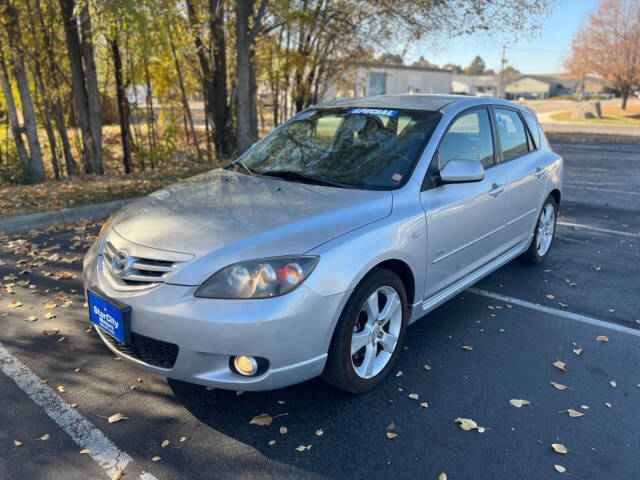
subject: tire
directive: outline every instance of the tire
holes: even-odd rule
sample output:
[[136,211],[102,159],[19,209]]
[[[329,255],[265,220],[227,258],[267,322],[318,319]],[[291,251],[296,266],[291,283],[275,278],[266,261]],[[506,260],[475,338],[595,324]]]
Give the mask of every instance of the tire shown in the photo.
[[[359,394],[373,389],[387,376],[398,356],[403,342],[407,324],[408,313],[406,289],[398,275],[384,268],[375,268],[357,286],[344,308],[333,335],[323,376],[324,380],[336,387],[352,393]],[[357,342],[354,348],[363,345],[352,354],[352,341]],[[388,315],[380,319],[386,310]],[[379,314],[375,315],[376,307]]]
[[[546,199],[540,211],[533,234],[531,243],[527,251],[521,255],[520,260],[525,263],[534,264],[540,264],[544,262],[551,248],[552,243],[555,236],[555,232],[557,223],[557,204],[553,196],[549,195]],[[548,210],[552,212],[551,223],[545,220]]]

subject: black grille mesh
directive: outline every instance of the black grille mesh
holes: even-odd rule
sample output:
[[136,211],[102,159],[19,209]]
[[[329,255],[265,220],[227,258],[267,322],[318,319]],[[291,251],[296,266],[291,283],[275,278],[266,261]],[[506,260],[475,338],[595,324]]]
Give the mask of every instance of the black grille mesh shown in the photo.
[[117,351],[153,366],[164,368],[173,368],[178,355],[179,347],[175,344],[158,340],[142,335],[131,332],[131,344],[123,345],[108,334],[103,334],[103,336]]

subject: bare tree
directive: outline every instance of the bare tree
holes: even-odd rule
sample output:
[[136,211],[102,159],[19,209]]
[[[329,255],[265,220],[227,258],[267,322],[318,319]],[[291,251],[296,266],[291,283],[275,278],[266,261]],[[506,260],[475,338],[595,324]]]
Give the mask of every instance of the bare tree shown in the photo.
[[634,85],[640,83],[640,2],[636,0],[600,0],[596,11],[590,14],[586,22],[582,25],[572,41],[571,52],[565,63],[570,71],[582,77],[588,73],[593,73],[602,77],[613,85],[619,91],[622,98],[621,109],[626,108],[628,98]]

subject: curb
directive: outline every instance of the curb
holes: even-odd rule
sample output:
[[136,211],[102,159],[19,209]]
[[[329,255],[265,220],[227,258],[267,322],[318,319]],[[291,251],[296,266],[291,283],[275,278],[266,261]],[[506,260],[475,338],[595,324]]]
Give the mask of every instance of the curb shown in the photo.
[[0,232],[7,234],[11,234],[22,233],[37,229],[42,229],[57,224],[65,224],[77,222],[82,219],[91,220],[100,220],[119,210],[128,204],[142,197],[133,197],[135,198],[124,199],[101,203],[55,210],[53,211],[0,218]]

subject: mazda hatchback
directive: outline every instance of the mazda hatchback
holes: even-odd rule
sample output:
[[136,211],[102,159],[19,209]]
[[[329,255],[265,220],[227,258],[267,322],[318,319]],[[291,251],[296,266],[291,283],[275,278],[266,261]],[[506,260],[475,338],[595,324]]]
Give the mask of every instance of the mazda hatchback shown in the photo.
[[260,390],[279,388],[322,375],[331,384],[354,393],[366,392],[384,379],[400,353],[407,326],[486,275],[515,258],[539,265],[549,253],[554,236],[562,181],[563,159],[552,151],[533,111],[503,100],[439,95],[409,95],[336,100],[307,109],[281,125],[232,163],[170,186],[132,203],[108,219],[84,260],[84,283],[91,319],[106,346],[127,362],[174,379],[227,389]]

